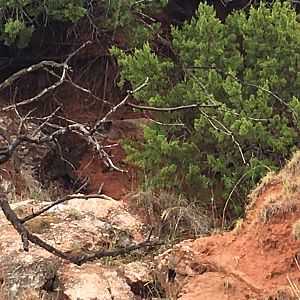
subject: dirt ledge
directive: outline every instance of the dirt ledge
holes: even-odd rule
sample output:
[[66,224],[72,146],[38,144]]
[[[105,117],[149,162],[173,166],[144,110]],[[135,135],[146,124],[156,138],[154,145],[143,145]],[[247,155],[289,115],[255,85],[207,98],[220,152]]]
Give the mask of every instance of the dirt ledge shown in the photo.
[[297,226],[300,215],[300,152],[297,152],[289,164],[278,174],[272,173],[266,176],[258,186],[249,196],[250,203],[246,217],[234,231],[194,240],[184,241],[156,258],[157,273],[160,281],[172,299],[189,300],[247,299],[278,300],[298,299],[293,287],[300,287],[300,230]]

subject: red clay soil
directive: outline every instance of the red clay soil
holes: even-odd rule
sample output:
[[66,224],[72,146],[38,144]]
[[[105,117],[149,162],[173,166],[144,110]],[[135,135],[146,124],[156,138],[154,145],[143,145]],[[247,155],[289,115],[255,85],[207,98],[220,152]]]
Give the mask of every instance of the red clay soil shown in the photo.
[[[252,203],[248,210],[246,219],[234,231],[204,238],[200,238],[194,241],[185,241],[174,247],[172,255],[173,259],[180,256],[183,248],[193,253],[193,257],[189,263],[194,272],[191,276],[188,272],[180,284],[175,281],[178,291],[176,296],[181,300],[254,299],[270,299],[274,300],[293,299],[300,299],[291,290],[290,282],[300,288],[300,235],[297,240],[292,227],[300,218],[300,154],[298,153],[290,164],[278,175],[269,175],[250,196]],[[178,265],[178,275],[181,272]],[[173,267],[176,272],[176,263]],[[172,291],[172,282],[169,287]]]
[[[118,171],[109,169],[101,158],[96,155],[92,150],[85,153],[80,160],[80,165],[77,171],[78,175],[89,178],[89,183],[87,189],[88,192],[92,193],[98,191],[100,186],[103,184],[102,193],[103,193],[115,199],[119,200],[125,195],[137,189],[138,183],[137,185],[136,171],[131,166],[124,164],[123,160],[126,158],[126,153],[120,145],[105,150],[110,156],[114,164],[118,167],[127,171],[123,173]],[[75,99],[65,98],[65,105],[66,117],[88,125],[93,126],[98,119],[99,121],[99,116],[103,116],[108,110],[107,106],[103,112],[101,105],[94,104],[94,106],[85,109],[86,104],[82,104],[79,98],[75,96]],[[111,115],[110,119],[123,119],[138,118],[141,114],[132,113],[132,108],[128,107],[121,107],[120,109]],[[117,98],[109,100],[116,105],[123,99],[121,94]],[[102,145],[111,145],[119,143],[119,141],[108,140]]]
[[[116,166],[127,171],[123,173],[109,168],[99,156],[95,153],[93,149],[88,149],[79,159],[79,167],[76,172],[81,178],[89,178],[89,183],[86,190],[91,193],[98,192],[100,186],[103,184],[102,193],[116,199],[120,199],[125,195],[137,189],[137,182],[136,173],[131,166],[125,165],[123,161],[126,156],[125,152],[119,144],[117,146],[105,149]],[[62,105],[62,109],[65,118],[90,126],[92,126],[109,111],[110,107],[97,100],[93,99],[86,94],[75,89],[71,85],[66,85],[59,90],[60,101]],[[23,182],[16,172],[11,173],[12,169],[11,163],[9,162],[0,168],[0,173],[4,178],[12,180],[16,187],[18,195],[25,189]],[[137,118],[143,114],[133,113],[132,108],[125,106],[112,114],[109,119]],[[122,93],[114,87],[110,86],[106,100],[114,105],[122,101],[126,94]],[[42,101],[35,111],[37,115],[41,114],[43,116],[47,113],[43,110],[51,109],[46,100]],[[109,81],[111,85],[115,75],[115,70],[110,70]],[[104,145],[108,145],[116,144],[120,141],[107,140]],[[42,85],[44,81],[44,77],[42,76],[35,81]],[[17,121],[13,128],[8,128],[13,134],[17,129]],[[5,102],[1,98],[0,107],[5,106]],[[16,118],[12,112],[9,116],[13,119]],[[6,113],[0,113],[0,117],[5,116]],[[77,145],[71,145],[76,147]]]
[[[292,231],[293,226],[300,217],[300,157],[299,153],[281,174],[267,177],[251,195],[252,204],[243,223],[233,231],[193,241],[185,241],[173,248],[172,256],[180,255],[182,247],[188,247],[193,254],[193,258],[188,261],[193,274],[182,274],[175,264],[173,267],[177,274],[175,283],[165,283],[166,290],[171,290],[180,300],[257,299],[270,299],[274,300],[293,299],[288,279],[300,288],[300,240],[296,238]],[[136,172],[131,170],[127,173],[110,170],[98,156],[91,151],[87,151],[80,159],[78,174],[89,177],[88,192],[96,192],[103,182],[103,193],[116,199],[120,199],[125,195],[136,189],[136,178],[132,175]],[[64,101],[66,117],[82,122],[97,120],[101,114],[101,107],[85,110],[85,104],[79,101],[80,96]],[[119,146],[110,148],[109,153],[114,163],[121,168],[128,168],[121,162],[125,156],[124,150]],[[129,118],[133,115],[125,107],[113,118],[124,117]],[[11,167],[8,163],[2,169],[4,178]],[[181,282],[177,280],[180,276],[184,278]],[[108,143],[113,144],[114,140]]]
[[[87,152],[84,154],[80,161],[80,165],[76,173],[83,177],[87,176],[89,179],[88,191],[91,193],[98,191],[100,186],[102,185],[102,193],[103,193],[115,199],[119,200],[125,195],[131,192],[137,188],[137,183],[136,176],[133,171],[129,166],[124,164],[123,160],[126,156],[125,152],[120,145],[110,148],[110,155],[115,165],[127,171],[128,172],[121,172],[114,170],[110,170],[105,164],[103,160],[93,153]],[[115,144],[112,140],[111,143],[106,144]]]

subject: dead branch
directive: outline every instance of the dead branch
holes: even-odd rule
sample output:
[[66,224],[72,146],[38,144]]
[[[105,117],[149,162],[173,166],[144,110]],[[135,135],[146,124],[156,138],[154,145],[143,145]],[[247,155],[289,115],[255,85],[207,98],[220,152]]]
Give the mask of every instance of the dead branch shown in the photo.
[[60,107],[56,108],[49,116],[47,116],[40,126],[33,132],[32,136],[35,137],[43,126],[47,124],[51,119],[52,118],[53,118],[60,109]]
[[35,212],[31,212],[33,213],[29,215],[18,220],[22,223],[24,223],[46,212],[52,208],[53,207],[57,205],[76,198],[83,199],[87,199],[92,198],[94,197],[99,198],[99,194],[93,194],[85,195],[79,194],[76,194],[72,195],[68,195],[59,199],[44,207]]
[[161,240],[155,240],[151,241],[147,240],[145,241],[135,245],[130,245],[132,246],[118,248],[108,251],[99,251],[89,254],[84,255],[80,257],[76,260],[75,264],[81,265],[84,263],[98,259],[105,257],[115,257],[120,255],[127,254],[135,250],[148,248],[152,248],[156,246],[160,246],[164,244],[165,243]]
[[16,73],[11,76],[3,82],[0,86],[0,90],[1,90],[12,85],[14,81],[21,77],[41,68],[48,66],[50,66],[58,68],[62,68],[62,73],[59,80],[52,85],[44,89],[34,97],[30,98],[14,104],[9,105],[1,109],[1,111],[6,111],[14,108],[32,103],[39,99],[46,94],[60,86],[65,80],[67,72],[70,68],[68,64],[72,57],[78,53],[82,49],[91,43],[91,41],[87,41],[76,50],[69,55],[63,63],[58,63],[51,61],[45,61],[27,68],[23,69]]
[[106,165],[111,168],[117,171],[124,173],[128,172],[127,170],[121,169],[116,166],[115,165],[108,154],[104,151],[103,147],[101,145],[101,149],[100,152],[106,160],[105,161]]
[[[165,112],[171,112],[181,110],[197,108],[199,109],[201,114],[202,114],[207,118],[209,122],[216,130],[221,131],[225,134],[231,137],[232,141],[236,144],[238,148],[244,164],[247,164],[242,150],[240,145],[236,140],[232,132],[221,122],[215,118],[211,117],[203,111],[203,108],[218,108],[222,105],[218,104],[201,104],[203,105],[197,104],[185,105],[181,106],[166,108],[153,107],[149,106],[145,106],[137,105],[126,101],[126,105],[139,109],[144,110],[158,111]],[[213,122],[216,122],[221,128],[215,126]]]
[[[155,240],[151,241],[147,240],[143,242],[136,245],[132,245],[127,247],[118,248],[108,251],[104,251],[100,250],[92,253],[80,256],[76,256],[59,250],[43,241],[38,237],[29,232],[11,208],[7,200],[4,189],[0,186],[0,205],[7,219],[14,227],[20,235],[22,240],[24,250],[29,252],[29,241],[36,245],[57,256],[78,265],[104,257],[113,257],[129,253],[133,251],[138,249],[151,248],[155,246],[162,245],[164,242],[160,240]],[[96,196],[99,197],[99,195]]]
[[181,123],[179,122],[180,120],[176,123],[165,123],[155,120],[154,120],[150,118],[147,118],[151,121],[156,124],[163,126],[178,126],[187,127],[185,126],[187,125],[182,122]]
[[12,210],[7,200],[4,189],[0,186],[0,205],[4,214],[9,222],[12,224],[19,234],[20,234],[23,245],[23,249],[28,252],[29,248],[28,235],[28,231],[20,222],[18,218],[14,212]]
[[138,105],[128,102],[127,101],[126,105],[137,109],[154,111],[171,112],[181,110],[196,108],[217,108],[221,106],[222,105],[214,104],[201,104],[203,105],[198,104],[184,105],[183,106],[171,107],[160,108],[158,107],[144,106]]
[[235,192],[237,188],[248,174],[254,170],[258,169],[259,168],[266,168],[268,172],[271,172],[271,169],[265,165],[260,165],[262,166],[257,166],[253,168],[255,169],[249,170],[242,175],[237,181],[233,187],[227,198],[223,208],[222,215],[222,228],[225,228],[226,222],[226,212],[229,202],[232,198],[233,193]]
[[[92,92],[92,91],[81,86],[73,82],[70,76],[67,73],[67,78],[69,79],[65,79],[65,82],[70,84],[77,89],[85,93],[86,93],[97,100],[106,104],[110,106],[113,106],[112,103],[109,102],[105,100],[100,98],[93,93]],[[56,74],[56,73],[51,70],[47,68],[44,68],[45,72],[46,71],[53,76],[57,78],[60,78],[60,76]]]
[[[59,126],[52,121],[59,111],[60,107],[56,108],[52,113],[45,117],[39,118],[31,117],[32,110],[23,117],[18,111],[18,107],[24,105],[32,103],[38,100],[43,96],[56,88],[66,81],[82,91],[92,94],[90,91],[73,83],[67,73],[69,69],[68,64],[71,58],[90,42],[87,42],[67,57],[63,63],[49,62],[42,62],[31,67],[23,69],[10,77],[0,85],[0,90],[9,87],[19,78],[41,68],[47,71],[49,67],[62,69],[61,76],[57,75],[58,81],[46,88],[35,96],[17,103],[6,106],[1,111],[13,109],[20,119],[18,129],[15,135],[10,135],[4,128],[0,128],[0,135],[4,140],[5,147],[0,148],[0,165],[8,161],[13,155],[19,146],[23,144],[34,144],[39,145],[51,143],[61,136],[68,132],[73,132],[78,134],[94,147],[96,151],[110,168],[122,172],[126,171],[115,166],[111,158],[106,152],[103,147],[93,136],[93,134],[109,116],[121,107],[125,105],[131,95],[143,88],[148,82],[148,78],[138,87],[132,91],[128,91],[126,97],[118,104],[112,107],[92,128],[74,121],[63,118],[68,124],[65,126]],[[71,195],[61,198],[46,206],[22,218],[18,217],[11,208],[8,202],[4,189],[0,185],[0,206],[6,218],[14,227],[21,237],[24,251],[29,251],[29,242],[34,244],[59,257],[79,265],[106,256],[115,256],[125,254],[138,249],[147,248],[163,244],[163,242],[158,240],[153,241],[147,240],[139,244],[107,251],[100,250],[86,255],[78,256],[63,252],[50,245],[38,237],[32,234],[25,226],[26,222],[46,212],[54,206],[74,198],[81,198],[85,199],[93,197],[99,197],[99,194],[93,195]],[[28,132],[27,121],[34,120],[41,124],[31,133]],[[57,74],[50,70],[49,71],[52,75]]]
[[15,73],[8,78],[2,83],[0,85],[0,91],[10,86],[18,79],[35,71],[45,67],[48,66],[54,68],[59,68],[63,67],[63,63],[57,63],[53,61],[43,61],[39,63],[23,69]]
[[8,161],[12,156],[17,147],[23,143],[27,142],[36,144],[38,143],[38,139],[31,138],[30,136],[26,135],[19,135],[16,139],[12,140],[8,147],[2,150],[0,150],[0,165]]
[[[245,159],[243,152],[240,145],[236,140],[233,133],[221,122],[214,117],[212,117],[207,114],[202,110],[200,110],[201,114],[203,114],[209,122],[214,129],[225,134],[225,135],[230,136],[232,140],[237,146],[241,156],[242,160],[245,165],[249,165],[248,164]],[[218,127],[213,123],[215,122],[221,127]]]
[[240,184],[241,182],[247,174],[249,172],[245,172],[239,179],[234,186],[231,191],[229,195],[226,200],[225,204],[223,208],[222,217],[222,228],[225,228],[225,220],[226,222],[225,217],[226,211],[230,200],[233,194],[236,189]]
[[26,227],[21,223],[19,219],[11,208],[6,198],[5,193],[5,192],[1,186],[0,191],[0,205],[4,214],[9,222],[11,223],[20,235],[22,240],[23,246],[24,251],[29,251],[29,241],[37,245],[51,253],[57,256],[70,261],[74,260],[74,256],[68,254],[60,251],[56,249],[50,245],[46,243],[36,236],[30,233]]
[[[125,173],[128,170],[124,170],[117,167],[113,162],[110,157],[103,148],[103,146],[92,136],[90,132],[91,132],[90,128],[82,124],[77,123],[73,121],[72,120],[72,124],[65,127],[58,126],[58,125],[47,122],[45,124],[53,128],[58,129],[54,132],[53,132],[51,136],[47,136],[46,138],[50,138],[52,140],[57,136],[63,134],[68,131],[76,132],[80,134],[89,144],[93,146],[93,147],[100,156],[102,158],[104,158],[104,162],[106,165],[108,167],[119,172]],[[43,141],[43,139],[40,140]]]
[[126,97],[109,111],[104,117],[96,122],[94,126],[91,130],[90,132],[92,136],[95,132],[96,132],[112,113],[113,113],[118,109],[126,104],[130,96],[137,92],[143,88],[148,84],[149,80],[148,76],[143,83],[135,89],[131,91],[132,90],[128,90],[127,93]]

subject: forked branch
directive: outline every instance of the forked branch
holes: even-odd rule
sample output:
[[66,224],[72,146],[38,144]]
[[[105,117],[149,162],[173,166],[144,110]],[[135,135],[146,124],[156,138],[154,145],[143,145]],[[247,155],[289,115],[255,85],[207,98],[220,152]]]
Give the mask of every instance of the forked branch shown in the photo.
[[[34,244],[59,257],[78,265],[82,265],[84,263],[105,257],[114,257],[119,255],[126,254],[138,249],[150,248],[161,245],[165,242],[158,240],[154,240],[152,241],[148,239],[143,242],[135,245],[131,245],[127,247],[122,247],[107,251],[100,250],[83,255],[73,255],[62,251],[50,245],[35,235],[34,235],[25,227],[23,223],[35,217],[42,213],[40,211],[33,215],[28,216],[27,218],[19,219],[10,206],[7,199],[4,189],[0,186],[0,206],[9,222],[11,223],[20,235],[22,240],[24,250],[29,252],[29,242]],[[60,201],[56,201],[51,207],[61,202],[69,200],[75,196],[65,198]],[[50,206],[43,210],[45,211],[48,210]],[[86,196],[86,198],[93,196],[94,195],[89,195],[91,196]]]
[[4,82],[0,84],[0,91],[10,86],[18,79],[33,72],[46,67],[58,68],[63,69],[59,80],[52,85],[44,89],[39,93],[35,96],[31,98],[23,100],[23,101],[9,105],[1,109],[1,111],[5,111],[13,109],[17,107],[29,104],[34,102],[42,97],[46,94],[55,89],[62,84],[65,80],[67,75],[67,71],[70,69],[68,64],[72,57],[73,57],[80,51],[85,47],[91,43],[91,41],[87,41],[67,57],[63,63],[59,63],[52,61],[43,61],[39,63],[23,69],[19,71],[7,78]]

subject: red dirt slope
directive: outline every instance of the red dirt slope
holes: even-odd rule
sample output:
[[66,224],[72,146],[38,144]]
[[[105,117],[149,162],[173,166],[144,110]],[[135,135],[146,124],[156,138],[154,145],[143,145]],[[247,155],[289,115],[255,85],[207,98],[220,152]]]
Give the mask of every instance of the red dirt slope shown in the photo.
[[[298,152],[284,170],[277,174],[272,173],[267,176],[249,197],[251,202],[245,220],[233,231],[205,238],[200,238],[194,241],[185,241],[174,247],[157,258],[157,266],[159,279],[171,296],[182,300],[255,299],[269,300],[300,299],[300,293],[298,289],[300,285],[300,222],[296,223],[300,218],[300,152]],[[169,275],[173,273],[173,279]]]

